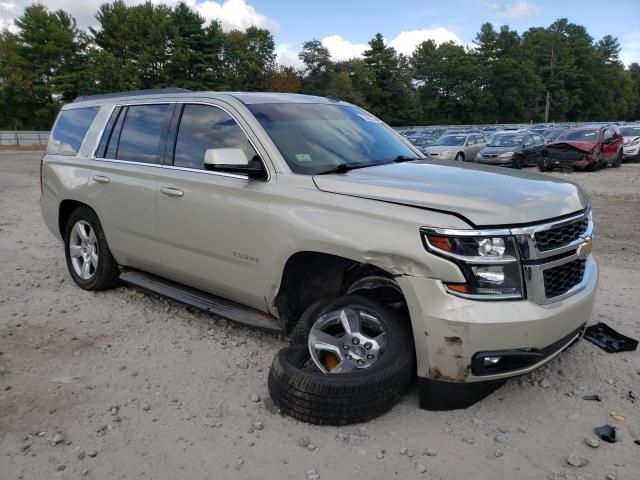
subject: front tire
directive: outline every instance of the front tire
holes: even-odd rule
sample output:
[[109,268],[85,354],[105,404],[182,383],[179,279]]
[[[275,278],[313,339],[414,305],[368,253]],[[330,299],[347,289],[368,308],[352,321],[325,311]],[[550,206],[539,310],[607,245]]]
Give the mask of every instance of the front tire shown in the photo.
[[622,164],[622,152],[618,152],[617,156],[616,157],[613,162],[612,167],[615,168],[620,168]]
[[306,344],[292,345],[281,350],[275,357],[269,374],[268,385],[271,398],[285,414],[306,422],[323,425],[342,425],[367,421],[385,412],[394,406],[411,383],[414,375],[415,356],[411,332],[407,321],[400,312],[379,302],[355,295],[346,295],[329,303],[319,310],[313,305],[314,315],[308,315],[305,322],[296,328],[300,334],[307,337]]
[[119,284],[118,266],[110,252],[105,235],[100,222],[94,211],[87,207],[79,207],[71,215],[67,223],[65,231],[65,255],[68,269],[72,278],[77,285],[85,290],[94,291],[107,290],[115,287]]
[[514,156],[512,159],[512,167],[515,169],[522,169],[523,163],[523,158],[519,156]]
[[464,153],[460,152],[459,151],[455,157],[455,161],[459,161],[463,162],[465,161],[465,157]]

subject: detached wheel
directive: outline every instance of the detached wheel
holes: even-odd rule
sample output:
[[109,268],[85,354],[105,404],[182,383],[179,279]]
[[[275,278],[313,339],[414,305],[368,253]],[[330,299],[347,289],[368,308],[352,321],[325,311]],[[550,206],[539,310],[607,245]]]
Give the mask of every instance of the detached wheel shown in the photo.
[[105,235],[99,220],[94,211],[87,207],[80,207],[73,212],[68,220],[65,232],[65,253],[67,265],[72,278],[77,285],[86,290],[97,291],[113,288],[119,284],[117,265],[110,252]]
[[275,356],[269,375],[268,385],[271,397],[284,413],[300,420],[320,425],[342,425],[366,421],[387,411],[395,405],[412,382],[415,362],[413,343],[408,323],[397,311],[383,304],[363,297],[347,295],[331,302],[309,319],[310,328],[306,345],[293,345],[283,349]]

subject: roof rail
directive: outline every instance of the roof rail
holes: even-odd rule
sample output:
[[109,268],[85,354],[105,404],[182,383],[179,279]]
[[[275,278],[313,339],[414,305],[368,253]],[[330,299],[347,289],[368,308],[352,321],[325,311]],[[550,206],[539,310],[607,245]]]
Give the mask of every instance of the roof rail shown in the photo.
[[100,94],[84,96],[80,96],[74,99],[73,103],[77,103],[86,101],[106,99],[110,98],[134,96],[153,95],[163,94],[184,93],[192,92],[191,90],[173,87],[171,88],[153,89],[119,92],[104,94]]

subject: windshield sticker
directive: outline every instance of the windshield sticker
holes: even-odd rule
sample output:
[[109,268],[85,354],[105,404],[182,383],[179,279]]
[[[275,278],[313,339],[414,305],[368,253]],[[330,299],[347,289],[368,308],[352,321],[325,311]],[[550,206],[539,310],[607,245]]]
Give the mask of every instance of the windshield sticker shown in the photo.
[[310,155],[306,153],[301,153],[303,154],[296,154],[295,156],[297,161],[300,162],[311,162],[312,160],[311,156]]

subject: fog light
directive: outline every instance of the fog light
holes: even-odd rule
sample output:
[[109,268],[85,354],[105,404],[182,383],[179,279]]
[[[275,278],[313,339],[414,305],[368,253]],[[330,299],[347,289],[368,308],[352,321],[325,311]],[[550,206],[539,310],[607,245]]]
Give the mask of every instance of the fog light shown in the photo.
[[502,357],[498,356],[493,356],[495,357],[484,357],[483,361],[485,369],[487,367],[491,367],[497,365],[500,361]]

